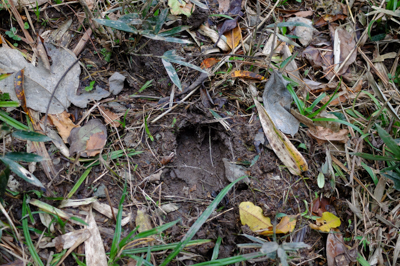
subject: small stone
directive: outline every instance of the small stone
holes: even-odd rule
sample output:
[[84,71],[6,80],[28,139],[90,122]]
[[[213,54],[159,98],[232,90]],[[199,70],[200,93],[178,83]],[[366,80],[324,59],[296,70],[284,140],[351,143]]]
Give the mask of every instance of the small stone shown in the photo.
[[104,184],[101,184],[93,194],[93,195],[97,197],[104,198],[106,197],[105,188],[106,188]]
[[110,92],[114,95],[116,95],[120,93],[123,89],[124,85],[124,82],[126,77],[119,73],[120,72],[115,72],[109,79]]
[[[224,158],[222,159],[225,167],[225,175],[227,179],[231,182],[233,182],[237,179],[243,176],[247,176],[246,170],[244,167],[231,163],[228,159]],[[248,184],[250,181],[248,177],[246,177],[243,181]]]

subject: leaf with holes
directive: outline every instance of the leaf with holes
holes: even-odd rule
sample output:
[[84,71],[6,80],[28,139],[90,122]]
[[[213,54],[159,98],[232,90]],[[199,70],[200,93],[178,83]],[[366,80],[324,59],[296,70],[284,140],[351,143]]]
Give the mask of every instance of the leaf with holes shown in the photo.
[[0,160],[4,163],[9,166],[10,170],[29,183],[36,186],[40,187],[45,188],[43,184],[31,173],[28,171],[23,167],[17,163],[13,161],[8,158],[4,157],[0,157]]
[[330,232],[331,228],[336,228],[340,226],[341,224],[341,222],[339,218],[333,214],[329,212],[324,212],[322,215],[322,217],[317,219],[316,222],[316,224],[309,224],[312,229],[317,230],[324,232]]

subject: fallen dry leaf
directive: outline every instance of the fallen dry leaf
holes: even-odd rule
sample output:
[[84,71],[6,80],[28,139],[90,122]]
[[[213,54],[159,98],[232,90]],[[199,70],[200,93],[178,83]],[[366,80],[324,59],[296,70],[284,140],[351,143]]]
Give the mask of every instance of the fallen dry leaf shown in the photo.
[[313,205],[312,210],[313,214],[315,214],[321,217],[323,213],[327,211],[327,206],[331,204],[331,199],[324,197],[320,198],[320,197],[313,199]]
[[[254,232],[261,235],[269,235],[273,234],[273,225],[272,225],[269,217],[265,217],[261,208],[255,205],[251,202],[242,202],[239,206],[239,210],[241,222],[244,225],[246,225]],[[296,216],[284,216],[281,220],[276,226],[276,234],[285,234],[289,232],[292,232],[295,227],[296,223]]]
[[316,126],[315,128],[311,128],[308,130],[308,134],[313,138],[317,140],[318,144],[320,145],[326,142],[334,142],[345,143],[348,141],[348,137],[349,131],[346,129],[342,129],[337,132],[335,132],[329,128],[325,128],[320,126]]
[[72,129],[70,136],[68,137],[68,141],[70,145],[70,151],[71,155],[79,152],[81,156],[86,157],[90,157],[99,154],[101,150],[104,146],[106,142],[107,136],[107,129],[105,125],[98,119],[91,119],[87,124],[82,127]]
[[90,207],[89,213],[86,219],[87,226],[86,227],[90,232],[90,237],[85,242],[85,249],[86,265],[107,266],[107,259],[102,239],[98,228],[92,211],[92,207]]
[[227,39],[227,43],[231,49],[234,49],[240,42],[242,38],[241,30],[238,24],[235,28],[225,33],[224,34],[224,35]]
[[260,81],[265,79],[266,78],[262,76],[253,72],[240,70],[236,70],[238,71],[234,71],[231,75],[231,77],[236,78],[243,78],[255,80],[259,80]]
[[263,106],[254,98],[253,99],[259,113],[261,123],[265,134],[267,138],[270,143],[272,148],[280,160],[282,161],[292,174],[299,175],[304,171],[308,171],[308,165],[304,158],[301,154],[294,146],[289,140],[286,136],[277,129]]
[[334,60],[333,59],[333,48],[330,46],[324,46],[320,48],[317,48],[311,45],[310,45],[303,51],[302,56],[309,61],[312,66],[314,70],[318,70],[322,68],[323,71],[326,76],[327,79],[331,79],[334,75],[332,71],[331,70]]
[[316,219],[316,224],[312,224],[310,223],[309,225],[312,229],[317,230],[324,232],[330,232],[331,229],[339,227],[341,224],[341,222],[339,218],[333,214],[329,212],[324,212],[321,218]]
[[107,126],[109,124],[114,127],[118,127],[121,125],[117,120],[124,114],[118,114],[114,113],[108,109],[105,108],[101,106],[98,107],[101,109],[101,114],[104,118]]
[[186,2],[183,0],[168,0],[168,6],[172,7],[170,11],[172,15],[178,15],[183,14],[189,17],[194,11],[195,7],[191,2]]
[[239,206],[240,219],[242,224],[245,225],[249,226],[249,227],[253,232],[268,228],[272,226],[271,222],[269,217],[265,217],[261,208],[257,206],[256,206],[251,202],[242,202]]
[[345,266],[354,265],[350,262],[355,262],[357,259],[358,253],[356,248],[350,249],[344,244],[344,240],[341,232],[337,229],[332,229],[327,238],[326,247],[326,252],[327,262],[328,266]]
[[74,124],[70,118],[71,114],[70,114],[65,111],[59,114],[48,114],[48,116],[51,120],[51,121],[56,127],[59,134],[62,138],[64,142],[64,143],[68,143],[68,138],[70,135],[72,129],[78,127],[78,126]]
[[[276,226],[276,234],[286,234],[293,231],[296,225],[296,215],[286,215],[288,216],[284,216],[281,220]],[[273,226],[272,226],[268,228],[268,230],[261,232],[260,235],[272,235],[273,233]]]
[[219,7],[218,10],[220,13],[225,13],[229,10],[230,4],[230,0],[218,0]]
[[334,58],[335,70],[337,70],[340,64],[348,57],[351,52],[353,52],[342,68],[338,72],[339,76],[347,72],[348,68],[351,64],[355,62],[357,55],[357,50],[353,51],[356,44],[353,32],[346,31],[346,28],[340,27],[333,23],[329,24],[329,28],[332,40],[334,44]]
[[210,68],[220,61],[219,59],[213,58],[207,58],[201,63],[200,67],[204,69],[209,68]]
[[297,26],[295,27],[289,27],[293,32],[293,34],[299,37],[299,40],[301,44],[305,47],[309,45],[312,39],[314,30],[312,27],[312,21],[309,19],[302,17],[292,17],[287,20],[289,22],[300,22],[309,25],[310,27]]

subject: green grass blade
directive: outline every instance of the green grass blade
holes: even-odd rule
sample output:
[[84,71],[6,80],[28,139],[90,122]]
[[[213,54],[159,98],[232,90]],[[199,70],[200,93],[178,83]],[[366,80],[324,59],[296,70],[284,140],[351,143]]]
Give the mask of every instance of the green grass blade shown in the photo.
[[316,118],[311,120],[316,121],[328,121],[337,122],[348,126],[351,127],[362,135],[364,135],[363,131],[361,131],[361,129],[354,125],[346,121],[332,118]]
[[42,142],[51,141],[51,139],[45,135],[34,132],[32,132],[19,130],[12,133],[12,136],[21,140],[26,140],[38,142]]
[[9,107],[18,107],[21,105],[18,102],[14,101],[0,101],[0,107],[6,108]]
[[180,222],[180,219],[174,221],[160,226],[146,231],[140,233],[136,235],[133,239],[138,239],[147,237],[153,235],[161,233],[165,230],[173,226],[177,223]]
[[[151,252],[163,251],[166,250],[170,249],[174,249],[181,243],[179,242],[175,242],[177,243],[173,243],[161,245],[151,246],[150,248]],[[147,251],[148,247],[139,247],[141,248],[126,249],[122,251],[122,255],[124,256],[128,255],[133,254],[143,253]],[[189,241],[186,247],[200,245],[211,242],[213,241],[210,239],[200,239],[198,240],[193,240]]]
[[26,200],[26,195],[24,195],[24,199],[22,205],[22,216],[25,217],[22,221],[22,225],[25,239],[29,251],[31,256],[34,261],[36,265],[43,266],[45,266],[44,265],[39,256],[32,242],[32,241],[29,230],[28,223],[27,215],[28,211],[28,208]]
[[355,156],[358,156],[368,160],[385,161],[393,161],[396,160],[392,157],[376,155],[364,153],[354,153]]
[[361,166],[368,172],[372,179],[375,185],[377,185],[379,181],[372,169],[367,165],[363,162],[361,162]]
[[396,158],[400,160],[400,148],[394,140],[390,135],[389,133],[388,133],[381,127],[377,124],[376,123],[377,130],[379,135],[389,149],[392,151]]
[[266,255],[260,252],[255,252],[253,253],[245,254],[232,257],[206,262],[194,264],[191,266],[211,266],[216,265],[220,266],[225,265],[230,265],[241,262],[241,261],[245,261],[259,257],[265,256]]
[[45,160],[45,158],[36,154],[31,153],[19,152],[9,152],[11,153],[7,153],[3,156],[9,159],[14,161],[33,162],[40,162],[44,160]]
[[242,176],[233,182],[223,189],[213,201],[210,205],[201,215],[191,227],[186,234],[184,238],[171,254],[160,264],[160,266],[164,266],[171,262],[188,243],[191,239],[197,232],[200,228],[206,221],[211,214],[215,209],[220,202],[234,185],[245,178],[246,178],[246,176]]
[[2,111],[0,111],[0,120],[15,128],[19,130],[29,130],[29,127],[10,117],[6,112]]
[[221,245],[222,239],[219,235],[218,237],[214,247],[213,252],[211,259],[211,261],[216,260],[218,257],[219,253],[219,249]]
[[75,184],[74,186],[68,194],[67,197],[67,199],[71,198],[73,195],[78,189],[84,181],[90,172],[92,168],[92,167],[89,168],[85,170],[85,171],[79,179]]
[[125,183],[123,193],[121,199],[119,203],[118,211],[116,219],[116,225],[115,232],[111,247],[110,254],[110,260],[113,261],[115,260],[119,250],[119,245],[121,237],[122,225],[121,226],[123,207],[123,203],[125,199],[127,191],[127,185],[125,181]]

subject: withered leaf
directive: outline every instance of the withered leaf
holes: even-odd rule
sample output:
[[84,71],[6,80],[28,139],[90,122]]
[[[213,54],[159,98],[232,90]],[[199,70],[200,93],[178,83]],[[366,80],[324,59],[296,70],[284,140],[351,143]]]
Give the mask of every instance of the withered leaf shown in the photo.
[[109,123],[111,126],[118,127],[121,125],[118,121],[123,114],[117,114],[101,106],[98,107],[101,109],[101,113],[105,120],[107,126]]
[[225,20],[219,28],[218,31],[218,35],[219,33],[218,39],[214,46],[218,46],[217,45],[222,35],[231,30],[232,30],[237,27],[237,24],[239,16],[236,17],[236,18],[232,20],[232,19]]
[[65,111],[60,114],[53,114],[55,115],[50,114],[48,115],[52,122],[56,127],[60,136],[61,136],[64,142],[64,143],[68,143],[68,138],[70,135],[72,129],[78,127],[78,126],[74,124],[70,118],[70,114]]
[[241,30],[238,24],[237,27],[236,27],[230,31],[229,31],[223,34],[227,39],[227,43],[231,49],[234,49],[239,43],[242,38]]
[[201,63],[200,67],[204,69],[209,68],[210,68],[220,61],[221,60],[219,60],[215,58],[207,58]]
[[70,146],[70,151],[71,155],[76,153],[80,153],[84,157],[90,157],[99,154],[101,150],[104,146],[106,142],[107,136],[107,130],[106,126],[102,124],[101,120],[97,119],[91,119],[87,124],[82,127],[72,129],[71,133],[68,139]]
[[243,78],[255,80],[259,80],[260,81],[265,79],[266,78],[262,76],[253,72],[240,70],[236,70],[238,71],[235,71],[230,75],[234,78]]
[[311,137],[317,140],[318,144],[322,144],[329,141],[332,142],[346,143],[348,139],[348,135],[349,131],[346,129],[341,129],[340,131],[336,132],[333,131],[329,128],[325,128],[320,126],[316,126],[318,127],[308,129],[308,132]]
[[44,41],[42,37],[37,33],[37,51],[42,61],[45,68],[49,71],[51,70],[50,67],[50,63],[48,54],[46,49],[44,45]]

